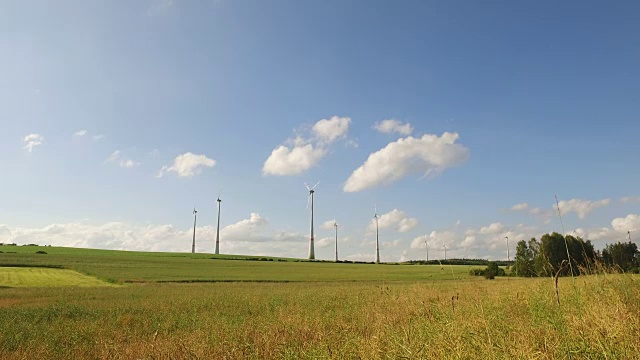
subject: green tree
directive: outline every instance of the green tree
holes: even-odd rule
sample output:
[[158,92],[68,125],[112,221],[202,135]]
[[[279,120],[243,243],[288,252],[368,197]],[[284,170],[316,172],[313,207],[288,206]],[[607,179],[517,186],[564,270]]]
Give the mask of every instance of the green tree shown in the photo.
[[638,267],[638,262],[640,261],[638,249],[636,244],[631,242],[625,243],[618,242],[614,244],[607,244],[605,248],[602,252],[602,258],[604,262],[610,265],[617,266],[624,271],[629,271]]
[[517,243],[516,252],[515,267],[514,271],[518,276],[527,277],[531,277],[536,276],[534,265],[534,253],[532,249],[528,246],[525,240],[522,240]]

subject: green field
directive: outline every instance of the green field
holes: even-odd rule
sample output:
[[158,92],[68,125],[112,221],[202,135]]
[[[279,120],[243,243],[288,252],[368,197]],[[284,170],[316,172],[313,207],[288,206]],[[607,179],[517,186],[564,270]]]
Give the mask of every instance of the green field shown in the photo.
[[[40,266],[52,266],[35,270],[64,271],[54,267],[71,269],[122,285],[106,287],[24,287],[0,288],[0,359],[477,359],[640,359],[640,277],[624,274],[606,274],[559,279],[559,305],[551,279],[498,278],[492,281],[466,275],[469,267],[403,265],[341,264],[313,262],[232,260],[213,259],[207,254],[160,254],[39,247],[13,247],[12,253],[0,253],[0,265]],[[33,254],[42,249],[48,254]]]
[[[0,266],[47,266],[68,268],[112,282],[172,282],[259,281],[275,281],[280,282],[301,281],[410,281],[430,279],[437,280],[446,280],[467,278],[470,266],[431,266],[384,264],[350,264],[326,262],[293,261],[289,259],[202,254],[178,253],[153,253],[118,251],[26,246],[0,246],[0,251],[6,251],[0,255]],[[36,251],[44,251],[48,254],[35,254]],[[252,260],[247,259],[264,259],[268,261]]]

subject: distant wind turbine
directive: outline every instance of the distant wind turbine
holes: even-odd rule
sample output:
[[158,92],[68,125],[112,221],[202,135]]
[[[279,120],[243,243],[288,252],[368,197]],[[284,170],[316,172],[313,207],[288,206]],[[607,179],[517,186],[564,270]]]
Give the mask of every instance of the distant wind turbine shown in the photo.
[[377,207],[378,206],[374,207],[374,216],[376,224],[376,257],[375,262],[376,264],[380,263],[379,246],[379,232],[378,221],[379,217],[377,214]]
[[306,188],[309,192],[308,202],[307,207],[309,207],[309,202],[311,207],[311,219],[310,234],[309,251],[308,258],[311,260],[315,260],[314,243],[314,191],[315,187],[320,183],[319,182],[311,188],[305,183]]
[[192,253],[195,253],[196,234],[196,227],[197,215],[197,211],[194,206],[193,213],[194,217],[194,221],[193,235],[192,248]]
[[215,255],[219,254],[219,246],[220,226],[220,220],[221,204],[222,200],[220,198],[221,192],[219,192],[219,195],[216,201],[217,201],[218,212],[217,221],[216,241],[215,246]]
[[446,244],[443,244],[444,252],[444,259],[446,262],[447,258],[447,249]]
[[510,261],[510,254],[509,237],[507,236],[505,236],[507,244],[507,248],[508,262]]
[[429,253],[428,242],[427,240],[423,241],[425,242],[426,254],[426,260],[428,263],[429,259]]
[[335,262],[338,262],[338,225],[334,218],[334,225],[333,225],[335,229]]

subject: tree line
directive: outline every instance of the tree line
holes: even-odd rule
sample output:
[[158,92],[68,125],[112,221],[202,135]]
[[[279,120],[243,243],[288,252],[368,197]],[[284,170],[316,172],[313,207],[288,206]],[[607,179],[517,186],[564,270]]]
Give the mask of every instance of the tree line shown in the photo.
[[629,242],[619,242],[606,245],[602,251],[595,250],[590,240],[585,241],[581,238],[568,235],[564,236],[558,233],[554,232],[542,236],[539,241],[535,238],[531,238],[528,242],[524,240],[518,241],[516,249],[516,256],[511,273],[518,276],[531,277],[554,276],[558,271],[562,275],[570,275],[589,274],[601,271],[606,267],[628,272],[640,273],[640,253],[635,243]]

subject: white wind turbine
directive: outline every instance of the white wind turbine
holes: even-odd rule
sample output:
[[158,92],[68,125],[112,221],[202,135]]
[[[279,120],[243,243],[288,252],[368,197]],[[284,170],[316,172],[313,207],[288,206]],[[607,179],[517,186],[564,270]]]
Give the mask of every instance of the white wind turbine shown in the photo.
[[333,226],[335,229],[335,262],[338,262],[338,225],[335,219],[334,218],[334,222]]
[[375,262],[376,264],[380,263],[379,246],[379,232],[378,221],[379,217],[377,214],[377,206],[375,206],[374,209],[374,217],[376,225],[376,257]]
[[310,188],[305,182],[306,187],[309,192],[308,202],[307,207],[309,207],[309,202],[311,207],[311,218],[310,235],[309,250],[309,254],[308,258],[311,260],[315,260],[314,243],[314,193],[314,189],[318,186],[319,182]]
[[220,198],[221,192],[219,192],[219,195],[216,201],[217,201],[218,212],[217,221],[216,241],[215,246],[215,254],[219,254],[219,245],[220,225],[220,218],[221,204],[222,200]]
[[193,213],[194,217],[194,221],[193,235],[192,246],[192,253],[195,253],[195,249],[196,233],[196,227],[197,215],[197,211],[194,206]]

